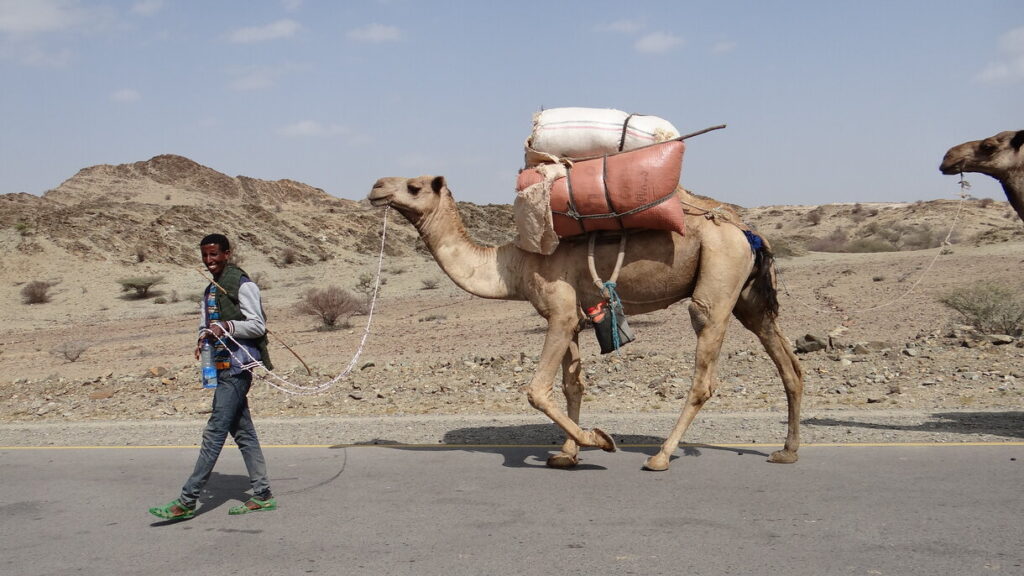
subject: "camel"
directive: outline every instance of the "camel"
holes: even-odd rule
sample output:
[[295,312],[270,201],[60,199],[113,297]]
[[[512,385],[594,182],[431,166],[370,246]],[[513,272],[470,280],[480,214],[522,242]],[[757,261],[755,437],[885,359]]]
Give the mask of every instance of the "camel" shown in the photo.
[[[690,297],[689,314],[697,339],[693,381],[676,424],[658,452],[646,460],[643,468],[656,471],[668,470],[671,457],[697,413],[716,390],[718,359],[731,313],[759,339],[781,375],[788,403],[788,427],[784,447],[770,455],[769,462],[788,463],[798,461],[800,408],[803,389],[803,371],[778,324],[773,258],[766,244],[755,252],[740,226],[738,217],[725,205],[678,189],[678,196],[688,208],[686,235],[665,231],[630,231],[616,290],[628,316],[662,309]],[[477,245],[467,234],[454,199],[443,176],[422,176],[414,178],[393,177],[378,179],[368,197],[373,206],[391,206],[415,227],[440,267],[462,289],[481,298],[528,301],[548,323],[538,367],[527,388],[528,403],[545,414],[567,434],[562,448],[547,459],[548,467],[571,468],[579,462],[579,447],[597,447],[609,452],[617,450],[613,438],[598,428],[584,429],[579,426],[581,402],[585,388],[578,337],[584,315],[581,307],[604,299],[588,268],[588,242],[561,242],[555,252],[547,256],[522,250],[513,243],[497,247]],[[607,278],[619,252],[619,239],[595,243],[594,257],[600,277]],[[560,366],[566,409],[564,413],[550,396]]]
[[994,178],[1000,182],[1009,202],[1020,218],[1024,221],[1024,152],[1021,147],[1024,143],[1024,130],[1001,132],[983,140],[965,142],[949,149],[946,153],[940,166],[940,170],[943,174],[950,175],[965,172],[972,172],[985,174]]

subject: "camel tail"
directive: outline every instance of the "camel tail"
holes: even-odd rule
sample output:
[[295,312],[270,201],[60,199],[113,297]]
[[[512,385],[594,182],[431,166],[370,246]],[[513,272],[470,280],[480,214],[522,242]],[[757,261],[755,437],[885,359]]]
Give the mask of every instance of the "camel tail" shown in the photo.
[[755,235],[758,242],[750,241],[755,255],[754,268],[749,283],[753,294],[761,301],[768,316],[774,319],[778,316],[779,306],[774,263],[774,256],[767,241]]

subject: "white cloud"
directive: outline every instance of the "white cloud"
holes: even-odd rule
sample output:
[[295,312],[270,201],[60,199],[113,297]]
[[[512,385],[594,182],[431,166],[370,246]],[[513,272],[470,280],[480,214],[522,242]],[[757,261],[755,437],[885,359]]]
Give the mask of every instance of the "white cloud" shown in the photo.
[[110,95],[111,101],[129,103],[135,102],[141,99],[141,95],[136,89],[122,89],[114,92]]
[[737,47],[736,42],[730,41],[721,41],[714,44],[711,50],[713,54],[725,54],[733,52]]
[[13,60],[25,66],[43,68],[62,68],[67,66],[75,59],[75,54],[71,51],[66,49],[56,50],[46,50],[34,45],[29,45],[8,49],[0,48],[0,60],[5,59]]
[[82,37],[93,37],[104,34],[115,28],[117,22],[116,11],[107,5],[81,3],[77,0],[0,0],[0,60],[9,60],[25,66],[58,68],[66,66],[76,58],[76,50],[68,47]]
[[234,31],[229,34],[229,41],[236,43],[254,43],[285,38],[292,37],[301,27],[299,23],[289,19],[283,19],[261,27],[252,27],[242,28]]
[[279,70],[263,67],[251,67],[244,69],[230,72],[232,77],[229,83],[230,88],[237,91],[253,91],[265,89],[274,86],[278,77],[282,74]]
[[162,10],[164,6],[163,0],[142,0],[133,4],[130,10],[132,13],[144,16],[151,16]]
[[274,66],[254,66],[239,67],[228,71],[229,78],[228,87],[237,91],[253,91],[266,89],[276,86],[281,78],[288,74],[309,69],[307,65],[288,63]]
[[645,35],[639,38],[634,45],[635,50],[642,53],[664,53],[669,51],[675,47],[681,45],[684,41],[679,37],[671,34],[660,32],[654,32]]
[[1000,57],[997,61],[987,64],[975,78],[979,82],[991,84],[1024,82],[1024,27],[1018,27],[1005,33],[1000,37],[998,42]]
[[347,37],[356,41],[374,43],[381,43],[397,41],[401,40],[403,35],[400,29],[396,27],[377,24],[371,24],[360,28],[351,30],[347,33]]
[[75,25],[79,19],[79,15],[72,2],[61,0],[41,0],[33,1],[11,0],[0,0],[0,31],[16,35],[29,35],[66,29]]
[[1024,54],[1024,27],[1018,27],[1002,35],[999,41],[1000,49],[1005,52],[1013,54]]
[[630,34],[637,34],[644,28],[644,24],[640,21],[636,20],[619,20],[603,26],[599,30]]
[[285,126],[278,131],[281,135],[288,137],[322,137],[346,134],[350,131],[343,126],[333,125],[325,125],[315,121],[307,120],[303,120]]

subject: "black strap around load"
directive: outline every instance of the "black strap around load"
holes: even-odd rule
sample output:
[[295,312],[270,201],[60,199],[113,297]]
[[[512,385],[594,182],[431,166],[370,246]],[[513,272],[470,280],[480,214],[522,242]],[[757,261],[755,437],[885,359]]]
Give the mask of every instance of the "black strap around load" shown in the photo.
[[629,114],[625,119],[623,123],[618,150],[620,152],[624,151],[624,147],[625,141],[627,134],[629,122],[632,117],[637,115],[635,114]]

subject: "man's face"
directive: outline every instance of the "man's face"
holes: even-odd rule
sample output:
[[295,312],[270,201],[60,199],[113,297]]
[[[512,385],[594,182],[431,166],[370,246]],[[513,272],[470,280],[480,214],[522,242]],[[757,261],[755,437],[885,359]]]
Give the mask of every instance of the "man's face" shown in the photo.
[[223,271],[229,259],[231,254],[230,250],[224,251],[216,244],[207,244],[201,246],[201,253],[203,262],[207,269],[216,277]]

